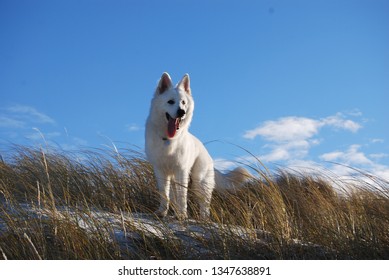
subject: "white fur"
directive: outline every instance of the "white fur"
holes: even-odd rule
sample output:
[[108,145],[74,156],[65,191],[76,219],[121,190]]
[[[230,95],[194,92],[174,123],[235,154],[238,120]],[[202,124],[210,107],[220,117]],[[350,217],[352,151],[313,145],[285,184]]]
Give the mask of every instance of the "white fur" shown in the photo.
[[[160,207],[156,213],[161,217],[166,216],[170,205],[179,219],[183,219],[187,218],[187,198],[189,179],[192,183],[191,188],[197,199],[200,207],[200,215],[203,220],[209,218],[211,197],[215,186],[215,173],[213,161],[203,144],[194,136],[188,130],[193,115],[194,103],[191,93],[189,76],[186,74],[178,84],[174,87],[169,74],[163,73],[151,102],[150,112],[146,124],[145,140],[147,157],[154,169],[160,195]],[[173,119],[180,117],[178,110],[185,113],[181,118],[179,129],[175,132],[174,136],[169,138],[168,128],[169,120],[168,114]],[[228,181],[228,174],[225,179],[220,172],[217,171],[218,188],[222,184],[229,188]],[[236,174],[232,177],[237,178]]]

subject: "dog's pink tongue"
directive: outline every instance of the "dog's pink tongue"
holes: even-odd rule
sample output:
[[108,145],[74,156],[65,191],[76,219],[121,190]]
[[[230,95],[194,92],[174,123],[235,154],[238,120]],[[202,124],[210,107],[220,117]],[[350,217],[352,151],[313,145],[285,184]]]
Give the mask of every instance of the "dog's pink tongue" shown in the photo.
[[168,136],[169,138],[173,138],[174,137],[179,125],[179,118],[173,119],[175,118],[170,118],[168,124]]

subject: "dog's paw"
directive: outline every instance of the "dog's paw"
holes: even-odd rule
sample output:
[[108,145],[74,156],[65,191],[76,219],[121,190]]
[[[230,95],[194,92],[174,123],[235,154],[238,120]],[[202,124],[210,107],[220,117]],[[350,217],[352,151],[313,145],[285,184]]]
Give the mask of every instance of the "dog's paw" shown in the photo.
[[188,217],[187,213],[179,213],[181,214],[177,214],[175,215],[178,220],[181,221],[188,219]]
[[164,218],[167,214],[168,210],[164,210],[159,209],[153,213],[160,218]]
[[200,212],[200,220],[206,222],[206,221],[210,221],[210,214],[209,209],[201,211]]

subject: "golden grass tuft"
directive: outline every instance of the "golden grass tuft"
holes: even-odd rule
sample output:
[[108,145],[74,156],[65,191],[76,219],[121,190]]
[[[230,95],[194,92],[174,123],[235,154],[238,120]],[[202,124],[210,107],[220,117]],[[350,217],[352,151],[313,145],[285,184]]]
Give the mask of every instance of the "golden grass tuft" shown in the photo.
[[258,175],[235,193],[214,193],[211,205],[211,221],[198,221],[198,210],[195,204],[189,203],[190,220],[179,222],[169,218],[160,220],[152,214],[158,208],[158,200],[152,168],[141,153],[131,150],[92,150],[74,153],[17,146],[3,154],[0,161],[0,259],[389,259],[389,182],[375,177],[363,178],[364,174],[350,182],[343,182],[339,189],[339,179],[325,174],[315,176],[293,172],[278,171],[273,173],[252,168]]

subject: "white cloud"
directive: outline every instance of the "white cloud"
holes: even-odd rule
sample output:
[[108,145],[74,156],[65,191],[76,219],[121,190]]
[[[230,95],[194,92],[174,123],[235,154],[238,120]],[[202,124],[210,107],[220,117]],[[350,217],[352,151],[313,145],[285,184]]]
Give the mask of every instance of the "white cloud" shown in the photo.
[[373,153],[375,154],[370,154],[369,157],[375,159],[381,159],[389,157],[389,154],[381,153]]
[[373,164],[373,163],[363,152],[359,151],[360,147],[360,145],[351,145],[349,149],[345,154],[345,158],[346,162],[348,162],[353,165],[369,165]]
[[[266,121],[256,128],[246,131],[243,137],[247,139],[253,139],[259,136],[270,142],[263,147],[266,148],[270,148],[270,152],[261,156],[261,159],[265,161],[283,161],[300,159],[304,159],[309,153],[310,149],[314,146],[319,144],[320,140],[317,138],[322,128],[327,127],[334,129],[339,129],[355,133],[362,127],[360,124],[352,120],[348,119],[341,113],[337,113],[337,114],[320,119],[316,119],[292,116],[282,118],[275,120]],[[333,154],[329,154],[325,157],[335,159]]]
[[380,143],[384,143],[385,142],[384,139],[376,138],[372,139],[369,141],[374,144]]
[[126,130],[132,132],[140,131],[141,129],[142,128],[138,125],[133,123],[133,124],[126,125]]
[[54,132],[42,133],[39,129],[35,128],[34,128],[32,129],[36,131],[33,133],[27,134],[25,137],[31,140],[37,141],[40,140],[50,140],[54,138],[62,136],[60,135],[62,134],[58,132]]
[[4,116],[0,116],[0,127],[11,128],[20,128],[24,127],[25,123],[22,121],[18,120],[8,117]]
[[325,161],[335,161],[342,157],[345,154],[342,152],[336,151],[334,152],[326,153],[320,156],[321,159]]
[[73,143],[78,146],[84,146],[88,145],[88,142],[85,140],[81,138],[77,137],[73,137],[72,140]]
[[358,131],[362,126],[360,124],[348,119],[344,118],[343,114],[339,113],[336,114],[336,115],[325,118],[320,121],[320,125],[323,126],[330,126],[330,127],[342,129],[347,130],[354,133]]
[[24,120],[35,123],[40,123],[55,124],[55,121],[51,118],[45,114],[40,112],[34,108],[30,106],[20,105],[13,105],[15,106],[11,106],[6,109],[7,112],[12,114],[14,118]]
[[264,146],[272,150],[268,153],[260,156],[261,160],[267,162],[284,161],[299,158],[303,158],[309,153],[309,149],[314,145],[318,144],[320,142],[315,139],[310,139],[306,140],[298,140],[287,142],[269,144]]
[[[350,145],[343,150],[334,150],[326,153],[322,153],[318,158],[309,157],[311,148],[325,140],[320,134],[323,128],[330,129],[334,131],[344,131],[352,133],[357,133],[362,127],[361,123],[349,118],[353,117],[360,117],[361,113],[359,111],[353,115],[349,114],[345,115],[341,113],[318,119],[292,116],[264,122],[254,129],[246,131],[243,137],[252,140],[260,136],[266,143],[261,147],[266,151],[260,155],[256,154],[260,161],[267,166],[271,166],[280,167],[288,171],[293,172],[323,176],[328,178],[336,185],[341,188],[345,186],[350,182],[353,184],[365,183],[372,186],[378,186],[386,181],[379,181],[382,179],[389,182],[389,166],[378,162],[389,156],[387,153],[376,153],[368,154],[363,150],[373,143],[384,143],[383,139],[371,139],[364,146],[356,144]],[[215,162],[223,169],[228,169],[233,166],[230,161]],[[255,164],[255,160],[247,159],[247,162],[251,162]]]
[[350,116],[359,117],[363,115],[361,111],[360,110],[355,108],[355,109],[347,111],[346,114]]
[[368,165],[372,165],[373,163],[364,153],[360,151],[360,145],[351,145],[345,152],[337,151],[323,154],[319,158],[326,161],[334,161],[341,162],[347,165],[353,166]]
[[389,167],[384,165],[375,165],[373,169],[372,170],[372,174],[373,174],[389,182]]
[[359,123],[345,118],[340,112],[336,114],[319,120],[309,118],[292,116],[283,118],[273,121],[267,121],[256,128],[246,131],[243,137],[249,139],[253,139],[259,135],[269,141],[278,142],[294,141],[308,139],[318,134],[320,129],[325,126],[346,130],[355,133],[362,127]]
[[217,170],[222,171],[228,170],[233,168],[237,166],[237,164],[232,161],[221,158],[217,158],[212,162],[214,162],[214,166]]
[[320,126],[320,122],[312,119],[300,117],[293,117],[289,117],[281,118],[275,121],[267,121],[258,127],[254,129],[246,131],[243,137],[249,139],[253,139],[258,136],[260,136],[270,141],[279,142],[291,141],[310,138],[317,133]]
[[[323,118],[318,119],[292,116],[266,121],[261,124],[257,127],[244,133],[243,137],[252,140],[259,137],[268,142],[262,148],[269,150],[258,157],[262,161],[267,163],[272,162],[281,163],[289,169],[311,173],[318,172],[327,172],[340,177],[349,178],[359,178],[363,174],[357,170],[363,170],[373,175],[389,181],[389,166],[378,163],[377,160],[385,158],[389,155],[384,153],[378,153],[369,155],[364,152],[361,145],[350,145],[346,150],[337,150],[321,154],[318,158],[323,161],[320,165],[307,157],[312,147],[321,143],[320,131],[324,128],[328,128],[336,131],[340,130],[352,133],[357,133],[362,127],[361,123],[351,119],[351,117],[359,117],[363,114],[359,112],[345,114],[339,113]],[[371,139],[368,143],[383,143],[384,139]]]
[[338,162],[329,169],[338,176],[354,176],[359,173],[355,168],[365,171],[373,175],[383,179],[389,181],[389,166],[383,165],[378,163],[374,161],[374,155],[367,156],[364,152],[361,151],[361,145],[352,145],[345,151],[336,151],[328,153],[322,154],[319,158],[326,161]]
[[290,159],[291,157],[290,153],[286,148],[282,147],[274,147],[271,152],[265,155],[259,156],[259,158],[263,161],[267,162],[284,161]]
[[[17,138],[26,138],[30,140],[34,140],[57,137],[60,133],[54,132],[47,133],[44,137],[42,134],[38,133],[39,129],[34,128],[35,126],[52,125],[56,122],[50,117],[45,114],[40,112],[36,109],[30,106],[20,105],[14,105],[12,106],[0,108],[0,121],[1,135],[14,140]],[[31,129],[35,130],[37,132],[33,132]]]

